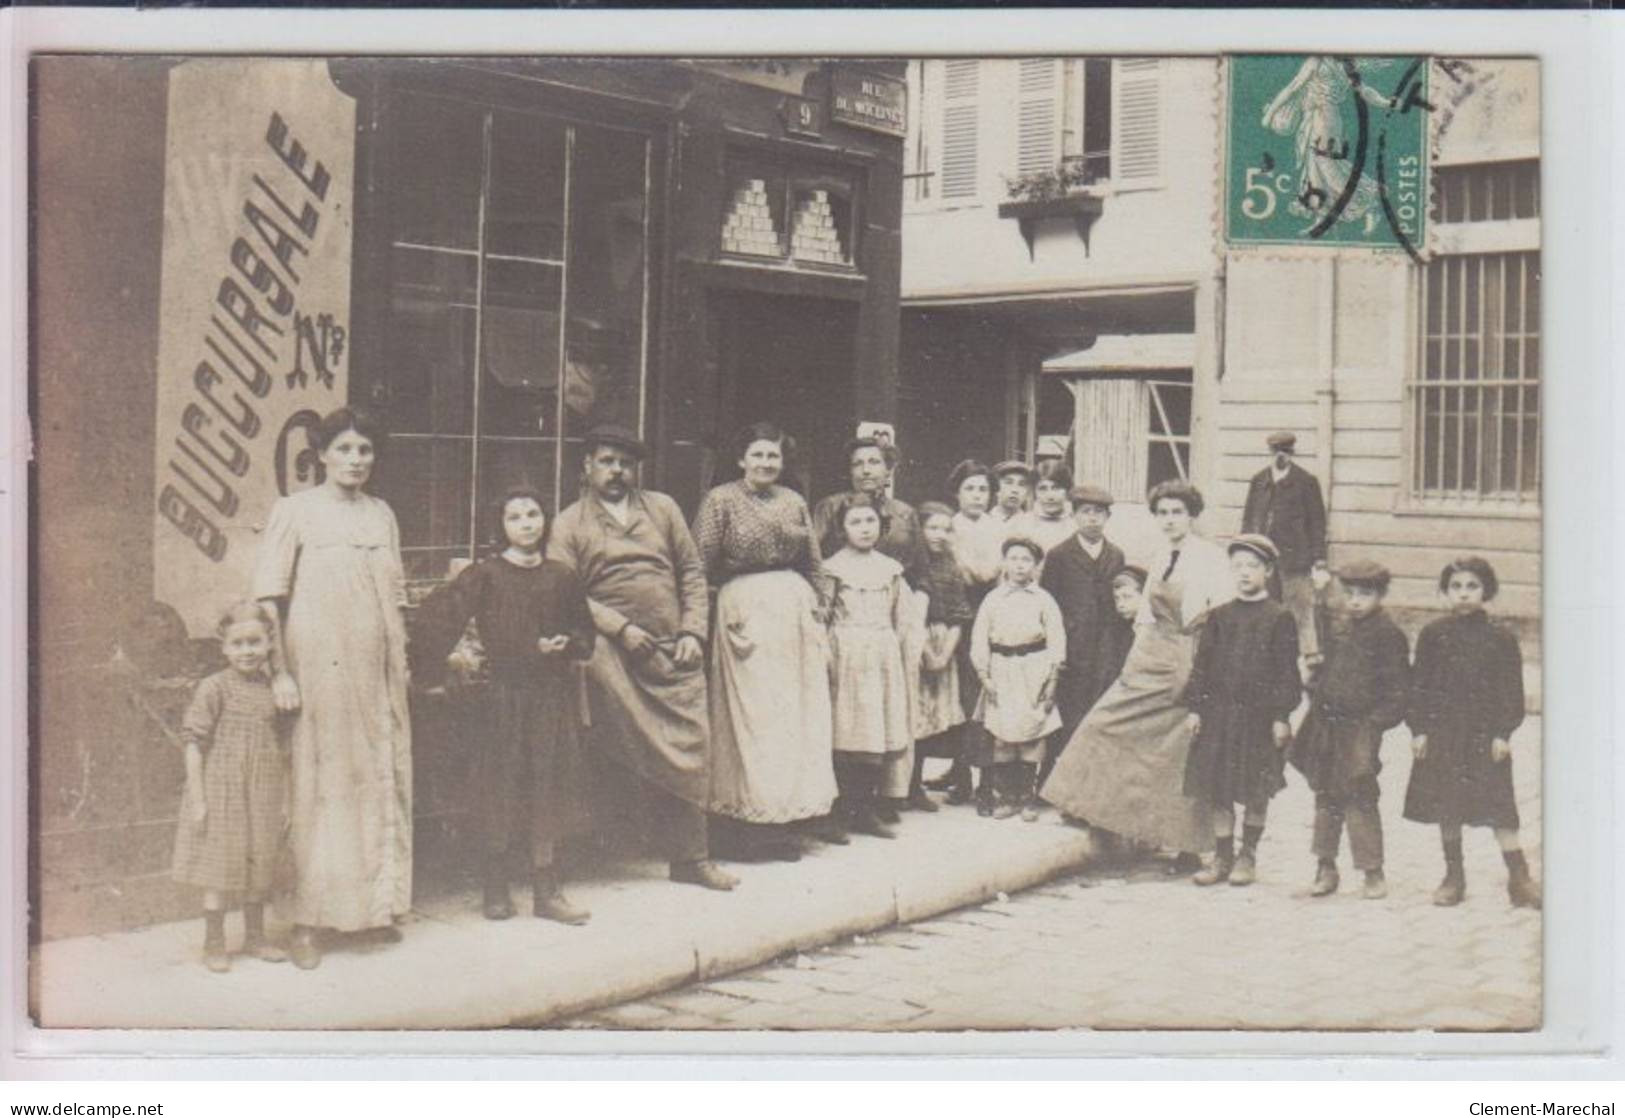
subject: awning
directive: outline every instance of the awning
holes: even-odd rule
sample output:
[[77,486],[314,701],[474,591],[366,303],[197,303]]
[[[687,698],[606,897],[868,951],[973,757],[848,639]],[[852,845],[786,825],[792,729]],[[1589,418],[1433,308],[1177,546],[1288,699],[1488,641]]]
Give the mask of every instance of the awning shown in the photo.
[[1045,360],[1041,366],[1044,373],[1062,374],[1145,373],[1164,370],[1194,368],[1197,350],[1195,334],[1186,333],[1160,333],[1156,334],[1115,334],[1099,335],[1092,346]]

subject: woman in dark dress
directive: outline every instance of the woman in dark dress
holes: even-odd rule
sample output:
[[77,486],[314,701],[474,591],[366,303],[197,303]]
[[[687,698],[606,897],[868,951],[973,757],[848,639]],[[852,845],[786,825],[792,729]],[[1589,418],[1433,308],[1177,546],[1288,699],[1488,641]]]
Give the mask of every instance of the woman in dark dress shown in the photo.
[[579,811],[587,791],[580,745],[576,679],[567,664],[591,657],[596,635],[581,584],[566,565],[543,558],[548,526],[541,495],[530,488],[513,488],[500,500],[498,532],[505,550],[468,567],[424,601],[414,625],[414,656],[421,672],[434,673],[473,618],[487,658],[489,687],[471,765],[470,816],[478,835],[484,883],[483,912],[488,919],[506,919],[514,913],[509,893],[509,860],[516,847],[524,847],[533,879],[533,915],[570,924],[585,924],[591,914],[573,905],[562,893],[554,859],[556,843],[584,822]]
[[1492,827],[1509,872],[1508,895],[1514,907],[1541,907],[1540,891],[1529,872],[1519,839],[1520,822],[1512,779],[1510,737],[1525,715],[1520,649],[1515,635],[1490,621],[1483,606],[1497,595],[1498,581],[1491,564],[1476,556],[1456,559],[1442,569],[1438,585],[1450,608],[1450,615],[1427,625],[1419,635],[1412,677],[1412,702],[1407,720],[1412,732],[1414,758],[1403,813],[1408,820],[1439,825],[1447,871],[1432,900],[1442,906],[1459,905],[1465,894],[1462,846],[1462,826]]

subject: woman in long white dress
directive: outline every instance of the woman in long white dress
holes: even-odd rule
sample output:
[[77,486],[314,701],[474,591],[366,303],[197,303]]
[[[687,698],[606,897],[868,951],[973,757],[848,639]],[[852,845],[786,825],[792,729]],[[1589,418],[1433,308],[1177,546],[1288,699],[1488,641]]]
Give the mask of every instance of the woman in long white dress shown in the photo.
[[348,932],[387,927],[409,911],[412,893],[412,755],[408,709],[404,581],[397,522],[387,503],[363,491],[372,471],[381,431],[346,407],[323,418],[312,439],[326,472],[323,484],[281,499],[273,506],[260,548],[253,594],[277,611],[283,627],[274,693],[279,709],[299,711],[292,730],[290,838],[297,881],[290,905],[295,928],[290,953],[296,964],[309,970],[321,961],[315,930],[325,928]]
[[1166,540],[1151,567],[1132,647],[1120,675],[1075,730],[1041,791],[1043,798],[1093,827],[1184,855],[1177,868],[1189,872],[1199,867],[1194,855],[1214,848],[1210,816],[1202,803],[1183,794],[1184,772],[1192,735],[1182,699],[1199,634],[1210,610],[1235,596],[1228,560],[1223,547],[1193,533],[1192,524],[1204,509],[1200,491],[1184,482],[1165,482],[1154,487],[1147,499]]

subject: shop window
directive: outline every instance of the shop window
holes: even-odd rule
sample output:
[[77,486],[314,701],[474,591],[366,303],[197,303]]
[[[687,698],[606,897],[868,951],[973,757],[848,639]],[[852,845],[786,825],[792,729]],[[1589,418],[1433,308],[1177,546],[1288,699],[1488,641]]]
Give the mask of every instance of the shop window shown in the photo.
[[613,422],[641,431],[645,406],[649,142],[641,135],[556,121],[536,115],[403,93],[392,101],[385,126],[386,172],[380,176],[381,208],[390,229],[388,311],[379,362],[363,395],[381,413],[392,440],[379,472],[378,490],[398,514],[409,579],[443,579],[452,559],[470,557],[497,532],[491,504],[508,485],[523,482],[543,490],[555,511],[575,498],[582,434],[596,423]]
[[1189,371],[1170,371],[1147,375],[1069,377],[1052,374],[1039,374],[1032,448],[1036,453],[1042,445],[1066,447],[1069,465],[1077,481],[1103,485],[1118,501],[1141,502],[1149,488],[1164,480],[1190,480],[1191,455],[1192,380]]
[[787,169],[766,160],[738,156],[730,161],[728,201],[724,211],[719,248],[726,254],[776,262],[851,267],[854,262],[855,211],[853,178],[842,173]]

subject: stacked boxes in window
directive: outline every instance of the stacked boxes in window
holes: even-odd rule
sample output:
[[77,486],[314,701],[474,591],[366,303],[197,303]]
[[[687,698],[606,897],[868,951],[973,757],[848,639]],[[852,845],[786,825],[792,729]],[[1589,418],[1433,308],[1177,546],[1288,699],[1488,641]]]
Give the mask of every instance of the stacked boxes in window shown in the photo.
[[799,204],[794,215],[791,249],[797,259],[829,264],[842,264],[850,262],[847,249],[842,245],[826,190],[812,190]]
[[743,186],[736,189],[722,228],[722,249],[726,252],[777,257],[783,253],[780,236],[774,224],[763,179],[751,179]]

